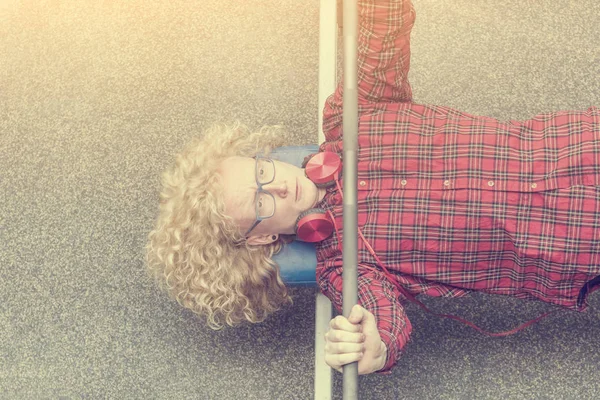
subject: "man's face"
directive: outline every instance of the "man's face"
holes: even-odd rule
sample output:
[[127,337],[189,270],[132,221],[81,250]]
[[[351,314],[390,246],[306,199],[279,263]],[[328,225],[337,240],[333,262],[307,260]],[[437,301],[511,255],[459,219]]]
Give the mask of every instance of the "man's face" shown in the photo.
[[[303,212],[314,207],[316,203],[324,197],[325,189],[320,189],[304,175],[304,170],[293,165],[275,160],[273,160],[275,174],[273,182],[265,185],[262,188],[272,194],[275,200],[275,212],[273,216],[260,222],[249,234],[248,244],[266,244],[273,241],[271,236],[275,234],[294,234],[294,225],[299,215]],[[253,157],[235,157],[226,158],[220,165],[219,172],[223,179],[225,202],[225,213],[234,219],[242,235],[246,233],[256,220],[256,208],[255,204],[257,185],[255,174],[256,161]]]

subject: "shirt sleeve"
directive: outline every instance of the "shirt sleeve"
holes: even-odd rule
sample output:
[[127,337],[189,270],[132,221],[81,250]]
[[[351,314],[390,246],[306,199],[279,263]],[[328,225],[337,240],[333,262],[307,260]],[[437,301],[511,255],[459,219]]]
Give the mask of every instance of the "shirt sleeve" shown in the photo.
[[[384,367],[376,373],[381,374],[391,374],[391,370],[400,358],[402,350],[408,341],[412,330],[412,326],[400,301],[405,299],[395,286],[382,274],[377,271],[369,271],[359,267],[358,286],[358,303],[374,315],[380,336],[387,348],[387,358]],[[338,313],[342,315],[342,267],[335,267],[318,276],[317,280],[321,290],[332,302]]]
[[[408,0],[359,0],[358,7],[358,25],[357,69],[359,114],[361,106],[367,106],[372,103],[383,102],[412,102],[412,93],[408,78],[410,63],[410,33],[415,21],[416,15],[412,2]],[[341,121],[343,110],[342,106],[343,94],[343,78],[334,92],[325,102],[323,130],[325,134],[333,130],[339,133],[339,129],[334,129]],[[327,140],[333,140],[338,139],[334,137]]]

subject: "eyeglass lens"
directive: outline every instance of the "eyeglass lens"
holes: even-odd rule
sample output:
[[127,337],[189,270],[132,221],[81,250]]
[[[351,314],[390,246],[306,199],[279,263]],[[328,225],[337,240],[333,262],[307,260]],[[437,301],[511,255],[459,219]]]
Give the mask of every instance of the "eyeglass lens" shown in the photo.
[[[268,193],[262,191],[257,194],[256,205],[257,215],[262,218],[270,218],[274,213],[275,204],[273,196]],[[256,179],[261,184],[267,184],[273,181],[275,172],[274,165],[271,160],[263,159],[257,159],[256,174]]]
[[262,184],[270,183],[274,177],[274,163],[270,160],[258,158],[257,162],[256,171],[256,178],[259,183]]

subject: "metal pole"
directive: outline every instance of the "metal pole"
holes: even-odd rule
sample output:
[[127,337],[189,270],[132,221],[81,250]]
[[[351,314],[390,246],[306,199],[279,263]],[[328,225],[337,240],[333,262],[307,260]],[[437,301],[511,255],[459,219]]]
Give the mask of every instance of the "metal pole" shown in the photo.
[[[319,110],[323,110],[328,96],[335,91],[337,82],[336,76],[337,54],[336,18],[337,8],[335,2],[330,0],[320,0],[319,51]],[[319,291],[316,297],[315,342],[314,400],[332,400],[332,370],[325,360],[325,342],[324,335],[329,329],[329,324],[332,317],[332,305],[329,299]],[[325,138],[322,128],[323,122],[323,113],[319,111],[318,144],[323,143]]]
[[[348,319],[352,308],[358,302],[357,273],[358,256],[357,227],[358,212],[357,207],[357,179],[358,119],[357,70],[357,48],[358,14],[357,0],[344,0],[343,15],[343,53],[344,57],[343,78],[344,82],[343,101],[343,218],[344,225],[343,246],[343,314]],[[354,362],[343,366],[343,400],[357,400],[358,386],[358,363]]]

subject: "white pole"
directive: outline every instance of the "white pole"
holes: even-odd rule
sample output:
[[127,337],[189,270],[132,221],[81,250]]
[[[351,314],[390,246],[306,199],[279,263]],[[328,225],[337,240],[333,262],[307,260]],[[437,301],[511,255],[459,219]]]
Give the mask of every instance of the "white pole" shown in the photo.
[[[336,77],[337,53],[336,0],[320,0],[319,52],[319,96],[318,145],[326,141],[322,130],[323,120],[323,112],[327,97],[334,93],[337,81]],[[314,400],[332,400],[332,370],[325,361],[325,341],[324,336],[329,329],[329,323],[332,317],[332,306],[330,300],[318,291],[316,298],[315,335],[315,361]]]

